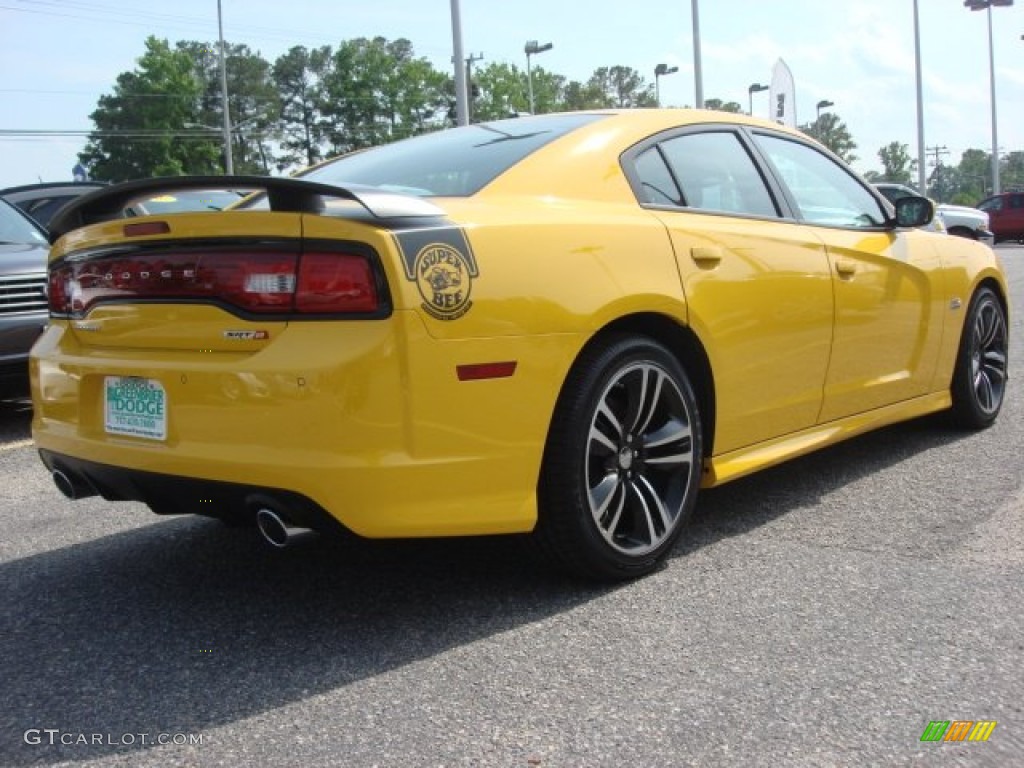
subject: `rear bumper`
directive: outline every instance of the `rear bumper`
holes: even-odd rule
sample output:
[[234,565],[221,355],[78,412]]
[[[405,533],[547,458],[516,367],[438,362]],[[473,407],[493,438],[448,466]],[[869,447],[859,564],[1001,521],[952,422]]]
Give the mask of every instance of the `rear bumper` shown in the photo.
[[[391,319],[357,324],[294,324],[278,343],[258,352],[236,355],[86,347],[61,323],[54,323],[34,349],[30,367],[33,390],[33,437],[47,464],[82,474],[106,498],[140,500],[160,512],[232,517],[242,513],[253,494],[270,493],[301,510],[325,511],[348,530],[368,538],[494,534],[530,531],[536,520],[536,486],[550,412],[576,339],[558,336],[454,341],[432,339],[412,313],[396,312]],[[158,380],[166,392],[167,421],[163,440],[111,434],[104,424],[104,378],[110,376]],[[519,360],[514,376],[483,381],[459,381],[454,372],[458,363]],[[318,527],[317,520],[296,519],[301,527]]]
[[278,488],[175,476],[106,465],[41,449],[40,457],[50,472],[63,472],[75,485],[89,490],[82,495],[99,495],[110,501],[138,501],[146,504],[157,514],[196,514],[236,523],[248,519],[254,520],[256,511],[264,506],[275,509],[293,525],[325,532],[340,530],[338,522],[314,501],[298,493]]

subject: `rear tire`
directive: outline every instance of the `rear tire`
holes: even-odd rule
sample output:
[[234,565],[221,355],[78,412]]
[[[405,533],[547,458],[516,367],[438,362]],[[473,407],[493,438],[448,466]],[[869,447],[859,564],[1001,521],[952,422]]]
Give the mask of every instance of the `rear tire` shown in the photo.
[[562,568],[588,578],[617,582],[652,572],[671,551],[695,505],[702,469],[702,431],[696,398],[684,369],[665,347],[643,336],[618,336],[585,351],[570,372],[557,405],[544,456],[538,494],[540,512],[535,537],[543,551]]
[[953,402],[952,413],[956,425],[969,429],[981,429],[990,426],[995,420],[1002,405],[1006,389],[1008,357],[1008,337],[1006,313],[1002,303],[994,291],[988,287],[981,287],[972,298],[965,319],[951,389]]

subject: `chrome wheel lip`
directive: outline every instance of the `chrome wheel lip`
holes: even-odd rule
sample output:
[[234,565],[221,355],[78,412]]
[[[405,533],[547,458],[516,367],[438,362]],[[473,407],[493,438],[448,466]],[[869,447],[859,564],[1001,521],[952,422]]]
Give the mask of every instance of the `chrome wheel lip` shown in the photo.
[[1005,393],[1007,376],[1008,338],[1006,323],[1002,310],[994,298],[989,297],[978,306],[971,332],[971,385],[977,407],[986,415],[992,415],[1000,409]]
[[638,361],[624,366],[616,371],[602,391],[589,421],[584,460],[585,492],[591,518],[603,539],[617,553],[631,557],[644,556],[656,550],[670,538],[680,523],[694,481],[694,414],[678,384],[664,367],[651,361]]

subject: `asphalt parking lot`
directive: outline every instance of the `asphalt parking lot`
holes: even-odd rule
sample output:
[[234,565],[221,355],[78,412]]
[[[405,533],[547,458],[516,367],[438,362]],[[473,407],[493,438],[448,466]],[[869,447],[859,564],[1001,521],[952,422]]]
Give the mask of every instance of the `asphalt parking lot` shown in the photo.
[[[1011,387],[999,422],[984,433],[961,433],[937,416],[893,427],[703,494],[688,534],[664,569],[634,584],[598,588],[567,580],[545,569],[520,538],[377,543],[315,540],[281,552],[270,551],[254,534],[196,518],[158,518],[139,505],[60,498],[30,445],[26,404],[0,405],[0,505],[5,534],[0,539],[0,693],[0,766],[687,766],[1022,765],[1024,752],[1024,392],[1018,372],[1024,356],[1024,247],[999,246],[1012,284]],[[922,743],[929,721],[996,721],[988,742]]]

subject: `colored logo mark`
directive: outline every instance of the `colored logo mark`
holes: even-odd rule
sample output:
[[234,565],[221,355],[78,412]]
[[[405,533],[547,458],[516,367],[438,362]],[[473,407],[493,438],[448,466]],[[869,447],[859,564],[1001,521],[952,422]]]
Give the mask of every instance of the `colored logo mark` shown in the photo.
[[979,742],[988,740],[997,725],[997,721],[930,721],[920,739],[922,741],[935,742],[942,741],[951,742],[974,741]]

